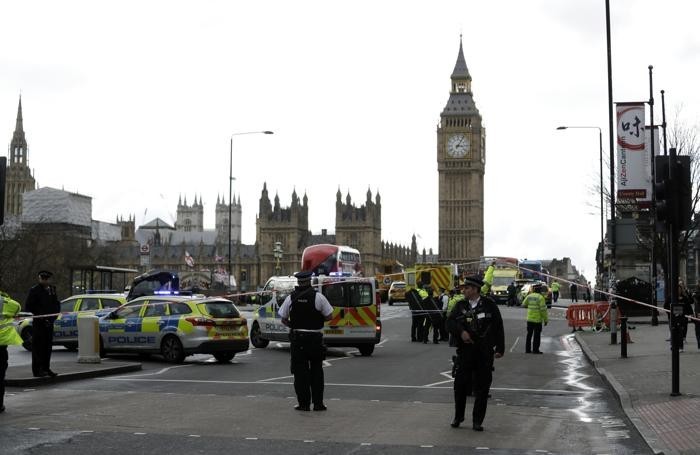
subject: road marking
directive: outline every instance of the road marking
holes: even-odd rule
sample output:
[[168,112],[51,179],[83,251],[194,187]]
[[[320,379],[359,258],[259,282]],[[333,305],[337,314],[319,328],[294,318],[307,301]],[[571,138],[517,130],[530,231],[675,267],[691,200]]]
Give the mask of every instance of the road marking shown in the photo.
[[[131,376],[135,377],[148,376],[152,376],[159,375],[168,371],[172,369],[179,368],[194,366],[192,364],[188,364],[186,365],[182,365],[163,368],[153,373],[146,373],[130,375]],[[120,376],[123,377],[130,377],[128,376]]]
[[35,431],[40,430],[40,428],[34,427],[30,427],[26,429],[28,430]]
[[520,338],[519,336],[517,337],[516,337],[515,341],[511,348],[509,352],[513,352]]
[[202,436],[195,434],[191,434],[187,436],[191,437],[198,438]]
[[419,447],[424,448],[432,448],[435,446],[431,445],[422,445]]
[[287,376],[278,377],[272,378],[262,379],[256,382],[274,381],[275,380],[291,378],[293,377],[293,375],[289,375]]
[[244,439],[249,440],[258,440],[258,438],[256,437],[247,437]]
[[370,443],[364,442],[359,445],[363,446],[369,446],[373,445]]
[[146,433],[142,432],[136,432],[132,434],[136,435],[146,435]]
[[[95,378],[104,381],[112,381],[155,382],[186,383],[215,384],[248,385],[262,384],[269,385],[292,385],[294,382],[247,381],[207,380],[181,379],[157,379],[106,377],[104,378]],[[438,386],[429,387],[422,385],[379,384],[339,383],[330,383],[326,382],[324,386],[347,387],[374,388],[418,389],[436,390],[447,389],[452,389],[452,386],[446,386],[442,387]],[[503,388],[492,387],[489,390],[496,391],[501,391],[522,392],[561,395],[578,395],[591,393],[586,391],[576,391],[552,389]],[[210,396],[215,396],[215,394],[207,394]]]

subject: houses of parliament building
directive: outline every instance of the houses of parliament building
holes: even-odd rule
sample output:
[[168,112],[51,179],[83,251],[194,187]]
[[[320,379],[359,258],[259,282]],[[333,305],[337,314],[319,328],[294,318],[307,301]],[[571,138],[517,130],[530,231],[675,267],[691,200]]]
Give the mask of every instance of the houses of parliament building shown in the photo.
[[[8,151],[8,166],[6,170],[5,214],[10,224],[57,223],[74,226],[73,232],[89,241],[91,248],[109,250],[110,266],[138,269],[169,269],[190,277],[193,282],[214,282],[213,275],[225,273],[229,260],[229,224],[230,231],[232,273],[240,289],[253,290],[274,275],[295,273],[299,268],[304,247],[324,243],[347,245],[360,250],[365,276],[391,272],[402,266],[411,266],[417,262],[435,261],[456,263],[472,261],[483,255],[483,181],[485,165],[485,135],[480,116],[472,98],[471,77],[467,69],[460,40],[458,58],[451,77],[451,89],[447,104],[441,114],[437,134],[437,164],[439,179],[439,251],[437,257],[418,251],[415,233],[407,246],[382,241],[381,198],[378,192],[373,195],[369,188],[362,202],[353,203],[350,195],[337,190],[335,206],[335,231],[312,234],[308,224],[309,201],[305,193],[301,198],[294,190],[289,207],[282,207],[277,194],[271,201],[266,183],[262,187],[256,220],[256,242],[250,246],[241,242],[241,203],[234,197],[230,211],[224,197],[217,197],[215,208],[215,229],[204,229],[204,205],[201,196],[195,196],[191,204],[181,197],[178,202],[176,219],[173,225],[157,218],[141,226],[135,226],[135,217],[118,218],[114,224],[91,220],[91,197],[49,188],[38,188],[28,164],[21,99],[18,107],[16,125]],[[51,213],[43,213],[40,218],[32,213],[50,199],[62,215],[52,219]],[[274,251],[276,243],[281,245],[282,256],[278,263]],[[66,214],[76,207],[75,216],[66,221]]]

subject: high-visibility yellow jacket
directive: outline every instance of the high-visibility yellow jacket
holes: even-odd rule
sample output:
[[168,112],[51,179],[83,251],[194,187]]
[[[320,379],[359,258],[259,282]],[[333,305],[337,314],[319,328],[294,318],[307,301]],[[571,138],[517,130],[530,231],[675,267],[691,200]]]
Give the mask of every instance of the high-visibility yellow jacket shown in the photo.
[[548,322],[548,313],[545,299],[539,292],[533,292],[525,298],[522,304],[523,307],[527,308],[527,322],[544,323]]
[[460,293],[458,293],[449,299],[447,307],[447,316],[449,316],[451,312],[457,303],[465,299],[464,295]]
[[553,283],[552,281],[551,288],[552,292],[559,292],[560,286],[560,285],[558,282],[554,281]]
[[23,343],[21,338],[15,329],[13,322],[15,316],[21,311],[21,305],[14,300],[6,296],[0,295],[0,345],[19,345]]
[[484,275],[484,280],[483,278],[484,285],[481,287],[480,292],[481,295],[487,295],[490,293],[493,281],[493,277],[495,268],[491,264],[487,269]]
[[421,288],[417,288],[417,291],[421,299],[422,300],[423,300],[429,297],[429,294],[425,289]]

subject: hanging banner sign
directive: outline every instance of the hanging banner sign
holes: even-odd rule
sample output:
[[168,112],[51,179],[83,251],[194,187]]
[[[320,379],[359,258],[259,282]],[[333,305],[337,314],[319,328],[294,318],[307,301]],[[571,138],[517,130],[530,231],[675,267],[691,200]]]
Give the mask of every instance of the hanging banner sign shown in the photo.
[[648,199],[651,193],[651,178],[650,157],[646,149],[645,118],[645,107],[643,102],[635,103],[617,103],[617,168],[618,186],[617,195],[618,199]]
[[[645,165],[644,176],[645,185],[648,190],[646,196],[642,198],[637,198],[637,203],[640,208],[648,208],[651,204],[651,199],[652,193],[651,189],[653,184],[651,174],[652,176],[651,170],[652,160],[651,156],[652,150],[652,133],[651,126],[647,125],[645,129],[645,140],[644,159]],[[661,132],[659,126],[654,126],[653,137],[654,145],[653,149],[655,157],[662,153],[660,137]]]

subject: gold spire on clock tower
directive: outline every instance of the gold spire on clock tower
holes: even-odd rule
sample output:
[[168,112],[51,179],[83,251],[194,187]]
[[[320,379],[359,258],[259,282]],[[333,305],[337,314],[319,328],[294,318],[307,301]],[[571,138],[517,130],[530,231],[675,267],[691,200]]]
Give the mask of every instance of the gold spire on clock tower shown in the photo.
[[471,86],[472,79],[469,73],[463,53],[462,37],[460,35],[460,45],[457,60],[451,76],[451,88],[448,101],[440,116],[440,123],[437,130],[437,157],[439,180],[439,261],[461,264],[477,260],[483,255],[484,233],[483,222],[485,155],[485,130],[482,125],[482,119],[474,102]]

